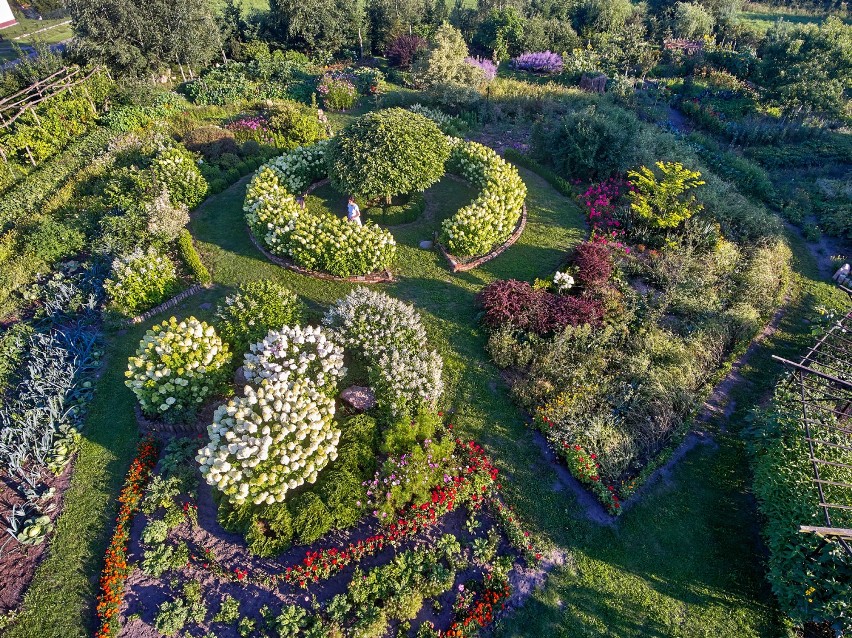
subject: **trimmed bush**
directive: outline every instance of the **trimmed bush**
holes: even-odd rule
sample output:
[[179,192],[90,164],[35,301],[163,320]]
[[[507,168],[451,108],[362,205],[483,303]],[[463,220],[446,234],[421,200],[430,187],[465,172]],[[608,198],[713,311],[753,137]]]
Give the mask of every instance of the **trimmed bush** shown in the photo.
[[172,146],[161,151],[153,160],[152,167],[154,174],[159,182],[167,188],[173,204],[182,204],[191,210],[201,203],[206,195],[208,186],[197,165],[195,158],[181,146]]
[[240,285],[235,294],[227,296],[216,308],[216,322],[223,339],[228,342],[236,353],[247,353],[250,344],[261,341],[269,331],[282,326],[298,324],[302,316],[303,307],[298,298],[290,289],[271,280],[257,280]]
[[212,276],[202,261],[196,249],[190,232],[185,228],[180,231],[178,238],[178,246],[181,257],[184,263],[191,273],[196,281],[203,285],[209,285],[212,281]]
[[180,322],[174,317],[162,323],[154,325],[144,336],[134,356],[129,359],[125,385],[134,392],[144,413],[149,416],[162,418],[170,422],[190,420],[204,401],[222,389],[231,356],[229,349],[216,334],[213,327],[192,317]]
[[146,252],[138,250],[131,254],[113,261],[111,275],[104,281],[104,287],[111,304],[125,314],[131,316],[157,305],[165,300],[177,290],[178,282],[174,265],[168,257],[151,246]]
[[441,178],[444,173],[444,165],[450,154],[450,148],[446,138],[436,124],[427,118],[402,108],[391,108],[362,116],[350,124],[330,142],[327,159],[329,177],[338,191],[373,200],[383,196],[389,203],[392,196],[423,191]]

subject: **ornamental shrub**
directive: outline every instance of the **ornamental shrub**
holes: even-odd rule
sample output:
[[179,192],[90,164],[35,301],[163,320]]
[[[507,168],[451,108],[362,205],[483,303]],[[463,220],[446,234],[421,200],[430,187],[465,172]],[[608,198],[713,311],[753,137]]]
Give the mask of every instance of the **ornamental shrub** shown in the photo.
[[111,304],[122,313],[129,315],[135,315],[162,302],[177,290],[178,282],[174,265],[168,257],[150,246],[146,252],[138,249],[129,255],[113,260],[111,275],[104,281],[104,287]]
[[484,76],[482,70],[467,63],[466,60],[469,56],[469,50],[462,34],[458,29],[445,22],[437,31],[427,51],[416,59],[411,70],[418,85],[425,87],[430,87],[442,84],[452,84],[468,86],[480,86],[484,81]]
[[358,92],[351,78],[348,74],[335,73],[326,73],[321,78],[317,85],[317,92],[320,96],[324,107],[331,111],[343,111],[352,108],[355,104],[358,98]]
[[605,243],[587,241],[580,244],[575,248],[574,263],[577,268],[576,281],[587,289],[592,290],[601,286],[609,280],[613,270],[613,260],[609,249]]
[[215,332],[213,327],[192,317],[180,322],[174,317],[154,326],[146,332],[137,349],[136,354],[129,359],[125,385],[134,392],[144,413],[149,416],[163,418],[169,422],[185,421],[191,419],[204,400],[220,391],[226,379],[231,353]]
[[311,184],[327,176],[326,156],[328,149],[328,143],[323,141],[309,146],[302,146],[271,160],[265,165],[275,172],[280,182],[287,191],[292,194],[304,193]]
[[434,407],[443,392],[442,361],[437,353],[426,348],[426,332],[414,307],[384,294],[358,287],[330,308],[323,321],[334,333],[338,342],[366,360],[371,383],[374,387],[380,407],[395,415],[400,415],[415,412],[423,405]]
[[655,163],[662,176],[658,178],[655,172],[643,165],[636,171],[628,171],[628,177],[633,187],[628,193],[631,203],[631,212],[654,229],[662,229],[675,228],[702,209],[701,205],[695,203],[694,196],[684,197],[686,192],[704,184],[700,172],[688,169],[678,162],[660,162]]
[[561,55],[548,51],[538,52],[524,53],[514,58],[511,63],[514,69],[536,73],[556,74],[561,73],[563,66],[563,60]]
[[190,211],[202,202],[207,192],[208,186],[197,165],[195,157],[181,146],[172,146],[159,152],[152,162],[153,172],[159,182],[169,191],[173,205],[184,204]]
[[206,286],[212,283],[212,278],[209,271],[202,261],[195,247],[191,234],[186,228],[182,228],[178,236],[178,247],[180,255],[185,265],[192,274],[193,278],[199,283]]
[[507,240],[513,233],[521,217],[526,196],[526,187],[515,167],[505,161],[492,149],[477,143],[454,140],[452,153],[447,168],[470,182],[480,191],[473,203],[462,208],[452,217],[442,223],[442,238],[451,253],[461,257],[467,257],[485,254],[497,245]]
[[294,148],[313,144],[328,137],[327,127],[320,119],[318,110],[309,106],[290,101],[277,102],[270,107],[267,116],[268,125],[275,137],[276,145],[280,148]]
[[328,173],[333,185],[341,192],[363,197],[369,200],[384,196],[389,204],[393,195],[421,192],[443,177],[445,163],[449,156],[450,148],[446,138],[436,124],[427,118],[402,108],[392,108],[366,114],[350,124],[330,142],[327,157]]
[[410,68],[416,57],[420,53],[424,52],[428,46],[428,42],[423,38],[417,35],[402,34],[394,38],[388,46],[385,52],[386,57],[390,65],[396,67],[406,70]]
[[282,381],[302,379],[310,379],[318,389],[332,397],[336,395],[337,381],[345,375],[346,370],[343,366],[343,349],[330,340],[322,328],[309,326],[307,328],[284,326],[278,330],[271,330],[262,341],[252,344],[249,352],[245,356],[243,367],[246,380],[250,383],[257,383],[264,379]]
[[[251,502],[257,505],[283,502],[288,491],[315,481],[319,472],[336,457],[340,431],[334,428],[333,421],[335,410],[334,400],[322,392],[309,380],[263,379],[257,387],[245,386],[244,396],[232,399],[215,411],[212,424],[208,426],[209,443],[199,451],[197,458],[204,478],[234,504]],[[302,529],[297,520],[296,529]]]
[[145,212],[147,219],[147,229],[151,235],[167,243],[177,238],[180,233],[188,223],[190,219],[187,207],[182,203],[173,203],[167,188],[162,188],[159,194],[154,197],[151,201],[145,204]]
[[294,528],[297,532],[297,543],[305,545],[310,545],[328,532],[333,527],[333,517],[319,496],[312,492],[305,492],[297,497],[290,506],[294,524]]
[[258,556],[265,557],[270,557],[278,555],[290,548],[294,534],[292,517],[286,505],[277,503],[273,505],[265,505],[258,507],[252,507],[253,515],[245,536],[249,551]]
[[250,344],[262,340],[269,331],[282,326],[298,324],[302,316],[303,308],[296,295],[288,288],[271,280],[258,280],[239,285],[235,293],[226,297],[217,307],[215,317],[216,324],[223,339],[231,345],[235,353],[247,353]]

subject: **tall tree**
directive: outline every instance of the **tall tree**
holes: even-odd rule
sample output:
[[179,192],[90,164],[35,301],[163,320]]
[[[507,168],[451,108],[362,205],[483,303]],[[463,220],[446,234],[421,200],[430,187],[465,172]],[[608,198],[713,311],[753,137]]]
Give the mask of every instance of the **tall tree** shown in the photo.
[[355,48],[359,46],[359,32],[362,38],[365,25],[365,8],[362,0],[270,0],[270,8],[267,20],[267,30],[270,36],[289,47],[312,53],[321,51],[335,53],[347,47]]
[[165,67],[177,64],[195,67],[206,65],[221,49],[220,36],[208,0],[147,0],[140,2],[133,0],[69,0],[69,7],[78,44],[78,55],[104,63],[120,74],[140,76],[156,72]]

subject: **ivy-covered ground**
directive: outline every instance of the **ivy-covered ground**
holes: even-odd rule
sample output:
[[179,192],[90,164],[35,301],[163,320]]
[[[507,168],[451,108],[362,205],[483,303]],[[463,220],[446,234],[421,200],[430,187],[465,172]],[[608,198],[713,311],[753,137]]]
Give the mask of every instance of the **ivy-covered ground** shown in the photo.
[[[453,276],[436,253],[417,248],[420,240],[429,238],[434,226],[428,219],[392,229],[399,245],[399,281],[379,288],[415,305],[424,317],[431,342],[444,357],[448,404],[456,408],[455,425],[460,435],[480,441],[506,477],[505,496],[534,531],[543,535],[564,551],[566,560],[522,608],[497,624],[498,635],[644,636],[772,636],[780,633],[776,612],[763,583],[754,510],[745,494],[746,460],[737,438],[719,432],[711,444],[694,449],[676,466],[670,477],[654,486],[614,524],[603,526],[589,521],[573,493],[561,487],[555,468],[545,461],[534,435],[512,402],[497,370],[488,362],[483,331],[478,327],[475,293],[496,277],[529,280],[554,272],[568,249],[584,238],[586,231],[580,210],[529,171],[521,171],[529,190],[529,225],[518,243],[503,255],[473,272]],[[114,500],[136,448],[137,430],[131,393],[124,386],[123,364],[150,323],[111,335],[107,353],[110,363],[99,382],[84,442],[49,557],[41,566],[25,600],[23,613],[8,636],[83,636],[91,633],[97,576],[116,506]],[[239,283],[264,277],[281,281],[308,302],[313,320],[352,286],[300,276],[267,262],[251,243],[242,213],[244,182],[208,200],[196,213],[190,227],[217,285],[177,307],[175,314],[210,319],[215,302]],[[816,283],[816,271],[805,250],[799,250],[801,276],[789,321],[774,337],[774,344],[783,343],[801,331],[801,316],[814,306],[813,294],[829,296],[827,285]],[[470,196],[454,182],[444,180],[427,193],[437,218],[453,213]],[[764,357],[745,371],[758,393],[774,375],[765,372],[769,364]]]

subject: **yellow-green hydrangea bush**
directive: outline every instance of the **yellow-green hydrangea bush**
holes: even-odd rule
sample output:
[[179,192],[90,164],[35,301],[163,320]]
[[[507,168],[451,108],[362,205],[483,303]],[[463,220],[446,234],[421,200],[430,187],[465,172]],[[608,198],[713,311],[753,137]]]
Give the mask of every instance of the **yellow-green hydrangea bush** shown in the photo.
[[137,250],[126,256],[113,260],[111,273],[104,283],[104,288],[111,305],[120,312],[130,316],[146,310],[166,300],[178,288],[178,280],[174,264],[168,257],[153,247],[149,247],[147,251]]
[[196,456],[205,480],[220,491],[234,504],[270,504],[283,502],[288,492],[306,483],[315,483],[318,474],[329,462],[335,460],[341,432],[334,427],[333,419],[335,411],[334,399],[318,389],[309,379],[289,380],[272,378],[262,380],[257,388],[246,386],[242,397],[234,398],[216,410],[212,424],[208,426],[209,442]]
[[178,145],[165,148],[157,154],[152,163],[152,168],[158,182],[167,189],[174,205],[184,204],[188,209],[193,209],[204,200],[208,190],[208,185],[197,164],[196,157],[183,147]]
[[161,418],[169,422],[185,421],[191,419],[205,400],[221,390],[228,375],[231,354],[227,346],[216,333],[213,327],[193,317],[180,321],[172,317],[147,331],[140,343],[134,356],[129,358],[125,384],[135,393],[143,413],[151,417]]
[[469,142],[454,138],[453,147],[448,164],[448,170],[464,178],[480,191],[473,203],[462,208],[442,225],[442,239],[451,253],[461,257],[479,256],[487,253],[512,235],[522,215],[527,189],[516,168],[504,160],[492,149],[475,142]]

